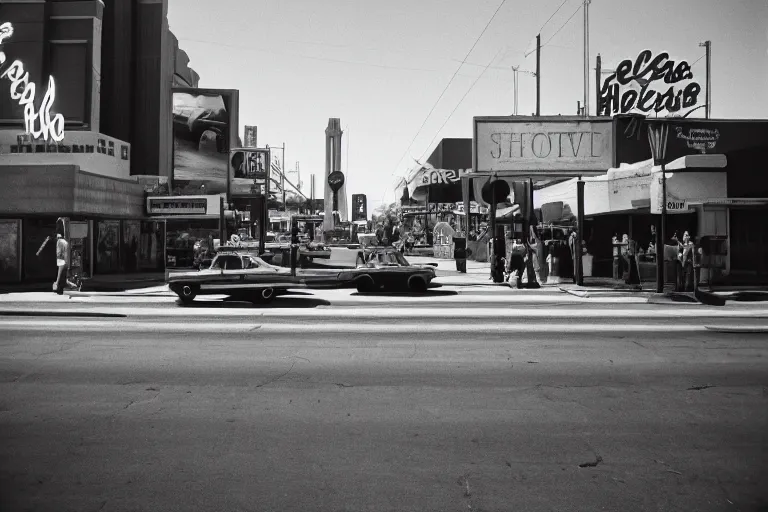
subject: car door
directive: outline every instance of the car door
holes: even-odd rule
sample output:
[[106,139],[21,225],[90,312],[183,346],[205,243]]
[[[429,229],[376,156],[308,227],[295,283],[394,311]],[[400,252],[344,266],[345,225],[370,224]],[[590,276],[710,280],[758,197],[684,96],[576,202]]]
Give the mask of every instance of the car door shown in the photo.
[[290,269],[277,267],[264,263],[261,259],[248,258],[243,260],[246,268],[242,271],[245,277],[245,282],[250,285],[258,285],[281,284],[290,283],[292,280]]

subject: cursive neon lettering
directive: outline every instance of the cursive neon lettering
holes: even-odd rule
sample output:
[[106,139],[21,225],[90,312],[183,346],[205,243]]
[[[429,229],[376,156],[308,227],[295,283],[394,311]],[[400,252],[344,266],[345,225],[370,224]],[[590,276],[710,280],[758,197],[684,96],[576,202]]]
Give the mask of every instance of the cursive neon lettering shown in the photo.
[[[10,81],[9,91],[11,99],[18,101],[19,105],[23,107],[24,112],[25,130],[35,139],[51,140],[55,142],[61,142],[64,137],[64,118],[62,114],[56,114],[52,117],[50,112],[55,100],[55,83],[53,77],[49,76],[47,89],[41,102],[39,109],[35,111],[36,86],[34,82],[30,82],[28,72],[25,73],[23,63],[16,59],[0,76]],[[13,26],[7,22],[0,25],[0,45],[13,34]],[[0,51],[0,69],[4,65],[6,58],[4,52]]]

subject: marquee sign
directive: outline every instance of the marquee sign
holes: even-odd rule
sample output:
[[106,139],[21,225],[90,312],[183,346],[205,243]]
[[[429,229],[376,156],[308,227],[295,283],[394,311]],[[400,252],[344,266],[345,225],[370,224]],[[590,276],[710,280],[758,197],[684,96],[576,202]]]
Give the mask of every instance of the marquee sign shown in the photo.
[[[35,139],[50,140],[60,143],[64,137],[64,117],[60,114],[55,114],[52,119],[50,110],[55,100],[56,87],[53,77],[49,76],[47,89],[37,111],[35,110],[36,84],[29,81],[29,72],[25,72],[23,63],[16,59],[0,75],[0,79],[6,79],[10,81],[10,97],[18,102],[24,109],[25,130]],[[0,49],[5,39],[12,37],[14,30],[12,24],[7,22],[0,25]],[[5,52],[0,51],[0,71],[4,67],[6,60]]]
[[553,172],[570,173],[574,176],[604,173],[613,164],[613,150],[612,123],[610,119],[596,120],[558,116],[553,118],[521,117],[474,117],[474,172],[505,172],[505,176],[511,173],[527,176],[546,175]]
[[652,112],[658,113],[665,111],[670,114],[680,116],[684,112],[689,112],[698,105],[701,86],[695,81],[690,65],[684,60],[677,62],[670,59],[668,53],[662,52],[654,56],[651,50],[644,50],[634,60],[628,59],[622,61],[614,73],[608,76],[602,83],[596,113],[601,116],[639,112],[645,114]]
[[204,196],[156,196],[147,198],[147,213],[150,215],[162,215],[166,216],[183,215],[201,215],[218,216],[220,206],[219,202],[221,196],[217,195],[208,195]]

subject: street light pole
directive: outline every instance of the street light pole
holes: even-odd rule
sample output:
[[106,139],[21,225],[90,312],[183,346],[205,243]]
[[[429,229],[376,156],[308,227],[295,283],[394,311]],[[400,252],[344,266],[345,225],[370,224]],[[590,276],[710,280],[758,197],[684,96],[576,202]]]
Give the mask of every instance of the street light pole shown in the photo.
[[584,0],[584,77],[584,115],[585,117],[589,116],[589,5],[592,0]]
[[666,180],[665,165],[668,133],[669,127],[665,122],[659,121],[648,125],[648,136],[654,164],[661,166],[661,176],[662,193],[660,239],[657,243],[656,255],[657,261],[657,293],[662,293],[665,285],[665,264],[666,220],[667,211],[666,204]]

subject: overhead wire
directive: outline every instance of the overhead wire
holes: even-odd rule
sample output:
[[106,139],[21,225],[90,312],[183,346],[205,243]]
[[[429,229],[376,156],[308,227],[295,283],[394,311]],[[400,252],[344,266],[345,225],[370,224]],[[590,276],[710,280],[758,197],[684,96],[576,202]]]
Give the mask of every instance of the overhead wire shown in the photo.
[[456,77],[459,71],[469,57],[476,46],[500,10],[506,2],[506,0],[502,0],[496,10],[483,29],[462,61],[459,65],[451,78],[448,82],[428,113],[419,129],[412,139],[410,143],[400,159],[396,163],[391,175],[395,172],[397,167],[403,160],[410,150],[437,106]]
[[550,41],[552,41],[557,34],[565,27],[582,8],[582,4],[580,4],[570,17],[565,21],[545,43],[541,45],[542,48],[547,45]]
[[569,0],[563,0],[563,1],[560,5],[554,12],[544,23],[540,28],[538,32],[539,35],[544,28],[561,9]]
[[464,100],[483,76],[490,66],[498,57],[502,50],[500,48],[499,50],[476,78],[454,108],[427,145],[425,151],[418,160],[422,160],[435,140],[452,117]]
[[[429,143],[419,159],[422,160],[428,151],[434,141],[458,108],[475,85],[482,77],[489,68],[494,69],[500,69],[507,70],[507,68],[503,68],[496,66],[491,66],[501,51],[500,49],[496,55],[484,68],[480,75],[476,78],[470,87],[464,95],[459,101],[456,106],[441,127],[437,131],[435,135]],[[540,33],[569,0],[564,0],[558,7],[541,26],[538,33]],[[555,33],[548,41],[549,42],[575,15],[575,12]],[[480,65],[472,63],[466,63],[475,66],[480,66]],[[576,13],[582,7],[580,6]]]

